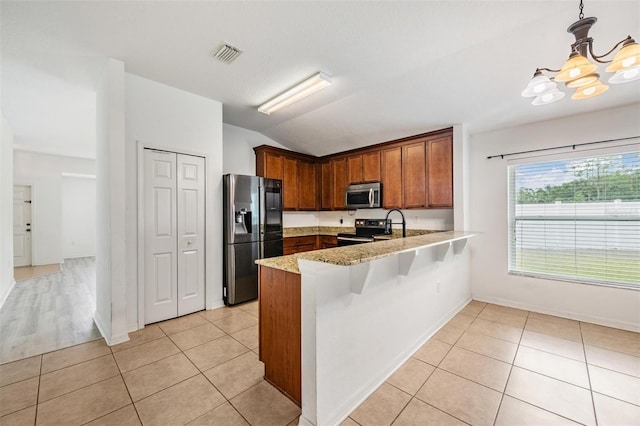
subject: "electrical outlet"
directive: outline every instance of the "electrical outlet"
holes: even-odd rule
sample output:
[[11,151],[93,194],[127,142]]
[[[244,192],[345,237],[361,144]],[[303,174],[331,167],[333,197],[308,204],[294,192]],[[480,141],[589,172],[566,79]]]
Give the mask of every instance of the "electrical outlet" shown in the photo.
[[340,224],[343,224],[343,218],[341,217],[339,221]]

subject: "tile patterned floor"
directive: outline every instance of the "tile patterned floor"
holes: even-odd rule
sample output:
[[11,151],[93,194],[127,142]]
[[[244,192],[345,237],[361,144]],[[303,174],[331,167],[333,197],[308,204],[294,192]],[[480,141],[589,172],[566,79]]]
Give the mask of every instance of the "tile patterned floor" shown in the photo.
[[640,334],[496,305],[472,301],[414,354],[410,359],[349,416],[343,425],[429,425],[433,424],[472,425],[640,425]]
[[257,301],[235,307],[202,312],[148,326],[143,330],[130,334],[130,341],[110,348],[101,339],[49,353],[0,365],[0,425],[157,425],[285,425],[296,424],[301,409],[263,380],[264,366],[258,359]]
[[[545,424],[640,425],[640,336],[636,333],[473,301],[462,310],[342,423],[346,425],[424,425],[437,424],[540,425]],[[257,358],[257,307],[255,303],[203,312],[153,325],[130,335],[131,341],[109,348],[100,340],[6,364],[0,365],[0,425],[80,424],[101,425],[245,425],[286,426],[298,424],[299,408],[262,379],[265,367]]]

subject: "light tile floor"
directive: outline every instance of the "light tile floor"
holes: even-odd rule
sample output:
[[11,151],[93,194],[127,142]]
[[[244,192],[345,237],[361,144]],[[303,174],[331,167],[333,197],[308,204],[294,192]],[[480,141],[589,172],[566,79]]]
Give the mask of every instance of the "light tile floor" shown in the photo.
[[640,334],[501,306],[472,301],[414,354],[410,359],[350,415],[343,425],[428,425],[435,424],[520,425],[580,424],[591,425],[640,425]]
[[[640,336],[636,333],[473,301],[461,311],[344,421],[343,425],[418,425],[441,424],[544,425],[550,424],[640,425]],[[0,424],[170,425],[296,425],[300,411],[298,407],[263,380],[264,367],[257,357],[257,306],[256,302],[235,307],[202,312],[150,326],[130,335],[131,341],[109,348],[100,340],[6,364],[0,366]]]

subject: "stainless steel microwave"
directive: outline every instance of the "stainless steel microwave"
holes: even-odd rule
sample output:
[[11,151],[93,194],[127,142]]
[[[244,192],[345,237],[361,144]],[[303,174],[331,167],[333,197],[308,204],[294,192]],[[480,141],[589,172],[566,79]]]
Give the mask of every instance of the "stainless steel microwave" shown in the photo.
[[374,183],[368,183],[364,184],[350,185],[346,188],[345,199],[347,209],[382,208],[382,185],[379,181]]

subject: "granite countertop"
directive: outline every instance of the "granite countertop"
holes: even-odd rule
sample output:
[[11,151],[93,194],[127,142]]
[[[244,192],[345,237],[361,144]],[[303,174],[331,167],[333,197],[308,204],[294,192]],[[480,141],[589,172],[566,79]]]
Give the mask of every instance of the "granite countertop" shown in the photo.
[[257,260],[256,263],[264,266],[299,274],[298,259],[302,259],[343,266],[348,266],[368,262],[396,254],[401,252],[414,250],[419,248],[442,244],[457,240],[468,238],[476,234],[472,232],[455,231],[427,232],[420,235],[403,238],[393,238],[389,240],[314,251],[299,253],[286,256]]

